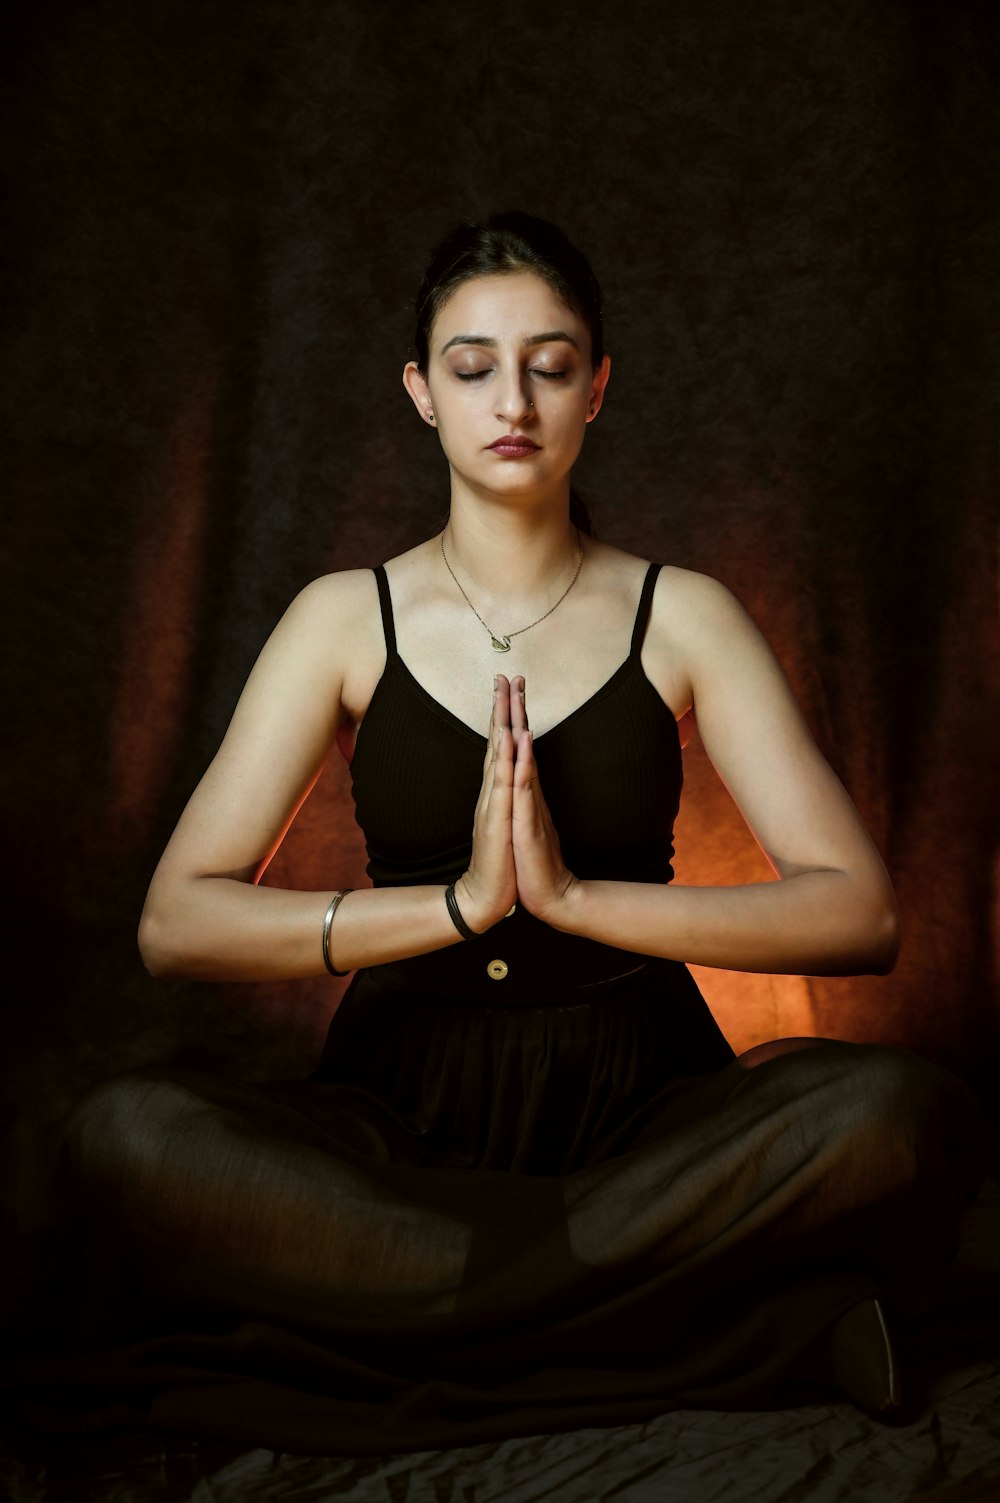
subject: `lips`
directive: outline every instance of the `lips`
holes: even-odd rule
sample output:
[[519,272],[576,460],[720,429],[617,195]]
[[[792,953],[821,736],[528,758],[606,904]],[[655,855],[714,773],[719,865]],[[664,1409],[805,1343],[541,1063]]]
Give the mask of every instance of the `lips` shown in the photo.
[[517,457],[537,452],[541,447],[527,437],[516,435],[504,435],[488,446],[491,451],[500,455],[508,457]]

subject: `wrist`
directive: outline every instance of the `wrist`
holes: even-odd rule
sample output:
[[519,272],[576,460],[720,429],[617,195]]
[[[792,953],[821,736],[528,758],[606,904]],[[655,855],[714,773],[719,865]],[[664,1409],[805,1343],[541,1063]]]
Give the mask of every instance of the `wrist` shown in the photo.
[[585,916],[587,883],[567,870],[565,880],[541,917],[550,927],[569,934],[586,934],[586,921]]
[[[483,905],[477,901],[468,881],[468,872],[451,885],[460,919],[476,938],[492,926],[493,919],[484,909]],[[464,939],[468,937],[456,921],[455,926]],[[451,913],[452,921],[455,922],[454,913]]]

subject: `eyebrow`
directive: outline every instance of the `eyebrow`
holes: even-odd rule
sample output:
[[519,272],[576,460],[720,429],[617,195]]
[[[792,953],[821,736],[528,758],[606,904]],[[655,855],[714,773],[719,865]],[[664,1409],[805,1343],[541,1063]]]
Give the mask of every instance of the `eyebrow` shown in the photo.
[[[567,332],[558,329],[526,337],[522,342],[523,346],[531,347],[550,342],[565,342],[579,350],[578,341]],[[498,341],[494,338],[488,336],[472,334],[459,334],[450,339],[442,348],[442,354],[452,347],[460,344],[492,349],[497,347]]]

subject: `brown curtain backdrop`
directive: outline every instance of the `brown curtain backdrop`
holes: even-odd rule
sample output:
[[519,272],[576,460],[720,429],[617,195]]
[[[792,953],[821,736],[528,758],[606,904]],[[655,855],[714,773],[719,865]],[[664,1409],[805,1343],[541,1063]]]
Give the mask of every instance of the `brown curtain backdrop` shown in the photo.
[[[184,801],[217,745],[256,653],[291,596],[317,573],[378,563],[440,527],[447,497],[445,466],[398,384],[410,334],[410,304],[429,245],[458,218],[514,205],[556,219],[590,252],[604,284],[614,380],[577,477],[604,537],[646,556],[714,573],[736,591],[775,645],[823,748],[857,801],[896,879],[906,921],[903,959],[891,978],[801,980],[706,973],[698,977],[736,1047],[792,1031],[904,1042],[981,1079],[996,1065],[990,912],[996,749],[994,578],[997,283],[996,5],[878,0],[626,0],[617,7],[341,0],[94,0],[24,6],[6,22],[2,134],[7,211],[0,252],[8,310],[5,349],[6,741],[7,1097],[28,1117],[52,1115],[95,1079],[159,1057],[185,1058],[259,1079],[311,1068],[338,993],[326,980],[286,986],[195,986],[151,982],[135,954],[134,931],[149,874]],[[331,764],[269,871],[272,882],[321,888],[366,880],[345,768]],[[695,743],[679,837],[679,880],[714,884],[756,879],[765,864]]]

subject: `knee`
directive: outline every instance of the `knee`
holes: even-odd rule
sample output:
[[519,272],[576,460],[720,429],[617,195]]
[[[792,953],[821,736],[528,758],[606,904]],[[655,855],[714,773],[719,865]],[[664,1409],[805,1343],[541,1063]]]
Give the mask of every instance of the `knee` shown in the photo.
[[150,1070],[141,1070],[115,1077],[92,1088],[71,1110],[66,1120],[65,1140],[72,1164],[90,1180],[116,1181],[126,1178],[140,1178],[144,1172],[163,1161],[166,1148],[185,1116],[190,1113],[193,1097],[191,1090],[179,1082]]
[[854,1094],[860,1110],[877,1123],[902,1127],[914,1138],[930,1135],[941,1144],[953,1139],[967,1143],[975,1137],[983,1118],[975,1097],[967,1085],[950,1071],[906,1049],[880,1045],[853,1045],[856,1088]]
[[868,1134],[887,1145],[892,1141],[912,1142],[926,1116],[929,1103],[927,1069],[925,1062],[901,1049],[879,1045],[854,1045],[852,1049],[843,1097],[844,1115]]
[[851,1117],[889,1123],[934,1111],[942,1096],[952,1100],[956,1093],[970,1094],[957,1078],[911,1051],[891,1045],[862,1044],[818,1037],[792,1037],[768,1041],[743,1053],[737,1061],[742,1068],[752,1070],[775,1061],[778,1072],[794,1076],[807,1088],[807,1084],[826,1085]]
[[919,1083],[923,1061],[891,1046],[855,1044],[837,1040],[813,1037],[792,1037],[766,1041],[738,1057],[741,1068],[757,1071],[762,1065],[771,1067],[764,1074],[793,1094],[817,1091],[823,1095],[822,1116],[828,1121],[887,1127],[906,1117],[920,1091]]
[[[950,1071],[904,1049],[885,1046],[854,1046],[858,1054],[840,1110],[841,1143],[858,1179],[859,1199],[865,1199],[862,1189],[891,1196],[902,1226],[909,1226],[914,1205],[920,1221],[923,1249],[920,1255],[928,1267],[942,1265],[953,1253],[963,1212],[974,1199],[983,1175],[983,1115],[974,1095],[964,1082]],[[933,1224],[927,1223],[928,1206]]]
[[845,1044],[832,1046],[834,1069],[828,1098],[836,1134],[855,1143],[860,1154],[904,1180],[927,1175],[963,1183],[977,1180],[978,1142],[983,1117],[973,1093],[955,1074],[903,1048],[885,1045]]
[[829,1138],[866,1144],[871,1152],[885,1161],[901,1152],[907,1159],[961,1137],[977,1108],[969,1090],[955,1076],[910,1051],[890,1045],[860,1044],[827,1039],[799,1038],[771,1041],[741,1056],[739,1063],[758,1076],[762,1087],[796,1100],[818,1129]]

